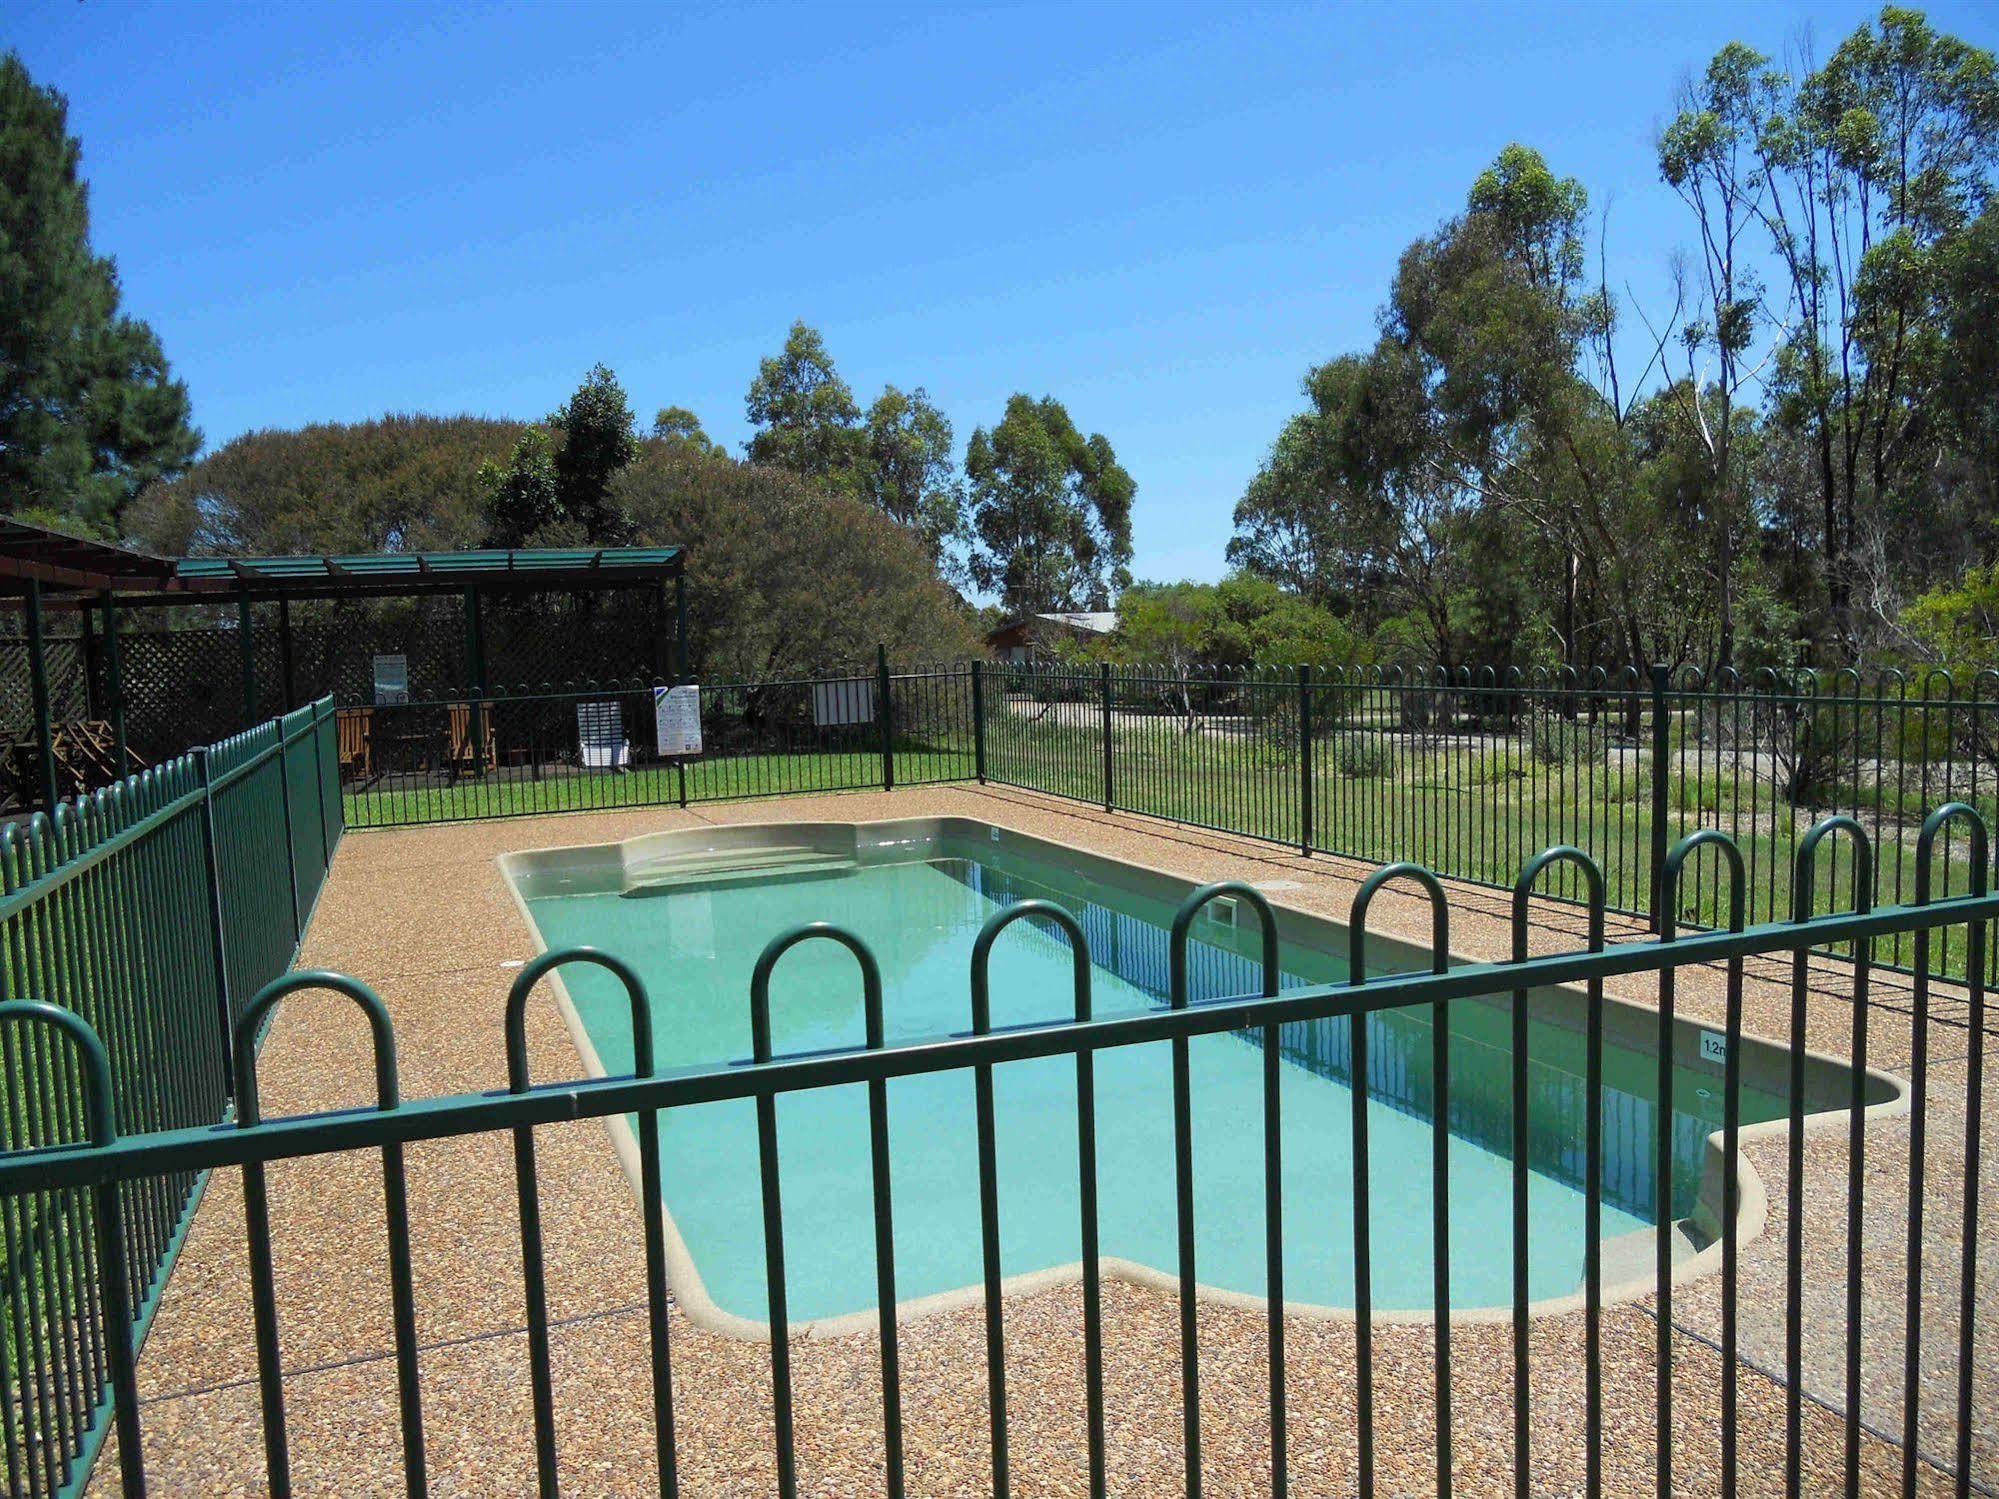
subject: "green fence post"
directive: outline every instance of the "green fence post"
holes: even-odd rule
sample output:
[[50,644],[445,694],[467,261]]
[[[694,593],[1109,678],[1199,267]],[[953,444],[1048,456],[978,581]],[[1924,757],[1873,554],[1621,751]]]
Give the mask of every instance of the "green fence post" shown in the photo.
[[[687,660],[685,637],[685,600],[684,575],[676,578],[676,626],[674,666],[672,682],[676,686],[688,685]],[[676,757],[675,764],[678,804],[684,810],[688,804],[688,793],[686,767],[686,756]]]
[[252,621],[251,601],[246,591],[238,598],[238,624],[244,710],[242,723],[244,729],[250,728],[257,720],[258,700]]
[[[344,801],[339,776],[337,735],[338,707],[330,691],[318,700],[324,711],[317,731],[322,779],[322,807],[330,806],[331,814],[324,831],[323,844],[328,869],[345,827]],[[324,772],[330,762],[333,770],[330,804],[325,799]]]
[[324,700],[316,699],[310,704],[311,722],[311,740],[313,748],[313,772],[317,820],[315,824],[319,846],[322,878],[330,868],[331,848],[326,835],[326,820],[322,723],[321,710]]
[[52,816],[59,800],[53,744],[50,695],[48,686],[42,592],[39,578],[30,577],[27,581],[26,604],[31,694],[44,808]]
[[464,595],[467,665],[470,693],[467,733],[473,752],[472,770],[475,775],[483,775],[485,768],[485,746],[484,703],[487,689],[480,593],[477,588],[468,586]]
[[85,717],[89,719],[98,719],[106,716],[99,710],[102,706],[97,688],[97,679],[99,671],[99,653],[92,613],[87,607],[79,607],[76,612],[81,628],[80,646],[81,650]]
[[1103,798],[1105,812],[1111,812],[1114,802],[1111,667],[1107,661],[1100,664],[1101,716],[1103,743]]
[[280,598],[278,602],[282,701],[281,712],[288,712],[296,705],[294,650],[292,625],[288,599]]
[[890,699],[891,684],[885,644],[878,644],[877,675],[877,714],[881,749],[883,790],[893,790],[893,734],[892,711]]
[[285,839],[285,862],[294,920],[294,954],[302,937],[304,924],[296,867],[296,849],[297,837],[293,821],[289,781],[287,736],[284,717],[272,720],[277,738],[277,761]]
[[687,619],[686,585],[683,554],[682,571],[675,576],[675,683],[684,683],[688,680]]
[[1300,753],[1300,856],[1309,857],[1312,851],[1314,822],[1310,664],[1301,664],[1298,669]]
[[216,974],[220,1036],[225,1092],[232,1098],[235,1094],[233,1043],[233,1004],[229,974],[222,888],[219,876],[219,863],[209,747],[197,746],[191,750],[202,795],[201,820],[202,846],[207,885],[212,955]]
[[109,715],[112,721],[118,776],[129,773],[130,763],[126,735],[124,693],[119,645],[118,620],[114,596],[108,589],[103,597],[104,654]]
[[970,675],[974,742],[975,776],[980,785],[984,785],[987,781],[984,706],[984,689],[982,663],[975,658],[970,664]]
[[1663,873],[1668,851],[1668,791],[1670,743],[1667,697],[1670,669],[1666,664],[1654,664],[1651,669],[1652,753],[1650,852],[1649,864],[1651,885],[1649,906],[1651,931],[1662,931]]
[[668,623],[669,601],[667,585],[662,580],[651,591],[653,609],[652,632],[652,670],[657,681],[671,681],[673,671],[670,656]]

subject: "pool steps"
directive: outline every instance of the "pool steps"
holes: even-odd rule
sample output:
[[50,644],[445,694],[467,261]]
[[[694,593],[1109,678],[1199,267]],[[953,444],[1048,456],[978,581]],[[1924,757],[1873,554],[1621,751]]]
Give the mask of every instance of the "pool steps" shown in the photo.
[[653,853],[627,862],[623,867],[622,894],[633,895],[698,883],[708,887],[775,875],[830,874],[857,869],[857,860],[816,847],[769,845],[755,848],[711,848]]

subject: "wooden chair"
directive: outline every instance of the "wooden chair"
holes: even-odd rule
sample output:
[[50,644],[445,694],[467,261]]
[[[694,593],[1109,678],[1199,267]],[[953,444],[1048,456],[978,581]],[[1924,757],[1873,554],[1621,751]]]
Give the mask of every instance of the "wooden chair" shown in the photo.
[[340,708],[335,713],[339,769],[342,780],[355,779],[369,780],[373,778],[372,755],[372,723],[374,710],[369,707]]
[[448,763],[454,775],[468,770],[474,773],[497,769],[498,753],[492,729],[492,709],[490,703],[480,703],[478,744],[473,741],[471,704],[459,702],[448,704],[449,724],[449,740]]

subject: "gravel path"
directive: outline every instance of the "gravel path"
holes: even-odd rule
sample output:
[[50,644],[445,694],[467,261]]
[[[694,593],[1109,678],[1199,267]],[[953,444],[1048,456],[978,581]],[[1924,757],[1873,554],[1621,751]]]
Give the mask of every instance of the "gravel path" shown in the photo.
[[[1366,867],[1010,792],[952,788],[352,834],[341,847],[303,961],[354,973],[377,986],[394,1015],[407,1097],[501,1086],[505,962],[530,955],[533,942],[491,862],[502,851],[719,822],[965,814],[1198,877],[1292,881],[1276,899],[1341,918]],[[439,1495],[532,1491],[533,1454],[510,1139],[492,1134],[413,1147],[409,1167],[429,1468]],[[402,1482],[377,1159],[361,1156],[282,1163],[269,1172],[293,1469],[301,1492],[397,1493]],[[601,1125],[590,1121],[538,1131],[561,1460],[571,1493],[655,1492],[638,1206]],[[265,1489],[238,1172],[212,1178],[140,1364],[149,1474],[159,1492],[250,1493]],[[1954,1437],[1956,1283],[1968,1037],[1960,994],[1932,996],[1921,1449],[1946,1460]],[[767,1345],[708,1334],[675,1315],[672,1340],[683,1493],[761,1496],[772,1491]],[[1017,1493],[1084,1492],[1080,1298],[1072,1285],[1012,1299],[1006,1308],[1011,1452]],[[1111,1487],[1118,1494],[1163,1494],[1182,1486],[1176,1304],[1170,1295],[1109,1283],[1105,1291]],[[984,1494],[989,1484],[982,1313],[975,1307],[906,1322],[901,1340],[911,1494]],[[1839,1483],[1846,1161],[1844,1128],[1806,1136],[1806,1492]],[[824,1496],[881,1492],[879,1382],[873,1337],[801,1338],[794,1354],[801,1491]],[[1782,1340],[1785,1140],[1748,1147],[1772,1198],[1767,1230],[1742,1250],[1741,1493],[1780,1489],[1783,1425]],[[1878,1120],[1867,1132],[1865,1421],[1877,1432],[1899,1433],[1909,1120]],[[1261,1312],[1202,1305],[1204,1476],[1214,1495],[1266,1492],[1265,1354]],[[1347,1494],[1355,1477],[1352,1324],[1294,1318],[1288,1336],[1293,1492]],[[364,1103],[369,1072],[365,1026],[330,996],[306,996],[279,1012],[261,1064],[267,1114]],[[1511,1338],[1504,1324],[1454,1329],[1455,1491],[1498,1494],[1512,1485]],[[1381,1323],[1373,1335],[1380,1492],[1429,1492],[1435,1476],[1431,1329]],[[1676,1294],[1674,1492],[1718,1491],[1719,1283],[1709,1278]],[[1654,1458],[1653,1315],[1642,1302],[1606,1314],[1606,1491],[1651,1492]],[[1534,1491],[1567,1494],[1581,1489],[1581,1320],[1567,1315],[1536,1321],[1531,1340]],[[1999,1482],[1999,1332],[1994,1322],[1996,1247],[1981,1265],[1974,1478]],[[1869,1037],[1874,1065],[1908,1075],[1913,995],[1905,978],[1879,975]],[[1502,956],[1508,940],[1503,894],[1456,888],[1453,945],[1468,956]],[[1831,964],[1812,975],[1813,1046],[1845,1055],[1851,1042],[1850,971]],[[1789,1019],[1788,965],[1758,964],[1745,999],[1748,1030],[1781,1038]],[[550,1080],[582,1071],[552,1002],[529,1011],[535,1076]],[[1862,1489],[1880,1493],[1899,1484],[1900,1448],[1870,1433],[1863,1443]],[[1681,977],[1681,1011],[1720,1019],[1720,975],[1697,969]],[[1383,895],[1380,928],[1420,940],[1428,921],[1412,900]],[[1537,912],[1539,948],[1573,946],[1572,912],[1549,904]],[[1925,1462],[1919,1491],[1949,1492],[1949,1477]],[[115,1450],[98,1466],[97,1489],[114,1489]],[[1650,983],[1612,987],[1649,1003]],[[1986,1175],[1999,1165],[1988,1121]]]

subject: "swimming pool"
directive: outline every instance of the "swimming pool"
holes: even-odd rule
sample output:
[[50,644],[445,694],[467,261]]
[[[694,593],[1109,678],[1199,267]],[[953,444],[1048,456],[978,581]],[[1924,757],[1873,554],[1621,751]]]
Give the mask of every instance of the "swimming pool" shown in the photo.
[[[750,971],[768,939],[804,921],[831,920],[866,940],[881,963],[888,1044],[968,1029],[971,939],[991,913],[1029,896],[1055,900],[1079,917],[1090,940],[1096,1015],[1142,1012],[1166,1003],[1168,922],[1188,882],[958,818],[786,826],[651,835],[625,844],[507,855],[502,863],[546,947],[593,944],[629,959],[650,988],[658,1066],[724,1064],[750,1055]],[[795,1321],[844,1318],[873,1309],[875,1280],[866,1089],[855,1085],[782,1096],[777,1102],[789,1302]],[[744,1099],[675,1109],[662,1116],[663,1190],[676,1248],[675,1289],[685,1307],[725,1324],[759,1322],[767,1304],[754,1104]],[[1348,1021],[1290,1023],[1282,1031],[1286,1301],[1335,1308],[1353,1302]],[[972,1074],[957,1070],[888,1083],[898,1293],[906,1304],[949,1296],[981,1282]],[[1431,1029],[1428,1006],[1368,1018],[1373,1302],[1384,1313],[1432,1309]],[[1506,1002],[1453,1003],[1450,1172],[1453,1311],[1504,1305],[1511,1298],[1511,1065]],[[1261,1034],[1238,1032],[1195,1038],[1190,1047],[1198,1272],[1204,1288],[1254,1297],[1264,1292]],[[1008,1063],[994,1070],[1002,1264],[1009,1279],[1074,1265],[1080,1255],[1074,1062],[1059,1057]],[[1176,1239],[1169,1048],[1163,1043],[1104,1050],[1095,1063],[1101,1248],[1106,1260],[1171,1273]],[[1581,1281],[1584,1245],[1582,996],[1541,990],[1530,1001],[1529,1290],[1537,1302],[1572,1295]],[[1652,1238],[1657,1118],[1652,1014],[1612,1003],[1604,1065],[1603,1236]],[[771,984],[773,1045],[778,1055],[861,1044],[860,982],[853,956],[831,943],[809,943],[785,955]],[[1671,1112],[1674,1217],[1695,1214],[1721,1116],[1721,1069],[1690,1025],[1677,1040]],[[996,944],[991,973],[994,1026],[1057,1020],[1070,1014],[1070,956],[1061,936],[1018,922]],[[632,1070],[629,1006],[608,974],[580,967],[564,975],[573,1030],[604,1072]],[[1254,916],[1222,909],[1198,926],[1190,963],[1194,1000],[1256,991]],[[1346,978],[1344,929],[1297,912],[1279,911],[1285,988]],[[1782,1117],[1782,1050],[1745,1042],[1743,1124]],[[1810,1108],[1844,1103],[1846,1069],[1812,1058]],[[1388,940],[1369,942],[1372,972],[1427,967],[1427,955]]]

